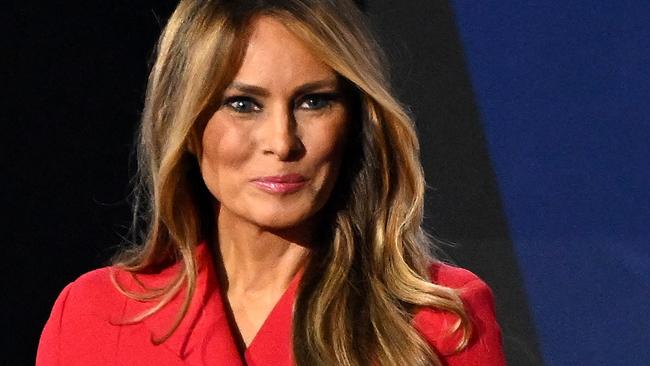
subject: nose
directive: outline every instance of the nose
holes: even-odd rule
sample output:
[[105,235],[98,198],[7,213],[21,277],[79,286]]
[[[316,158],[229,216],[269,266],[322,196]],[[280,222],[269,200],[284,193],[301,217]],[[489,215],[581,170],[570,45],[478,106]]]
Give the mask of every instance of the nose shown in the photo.
[[296,159],[300,154],[303,148],[302,143],[297,133],[297,123],[293,111],[287,108],[279,108],[271,112],[265,124],[266,126],[263,132],[264,150],[264,155],[275,155],[278,159],[283,161]]

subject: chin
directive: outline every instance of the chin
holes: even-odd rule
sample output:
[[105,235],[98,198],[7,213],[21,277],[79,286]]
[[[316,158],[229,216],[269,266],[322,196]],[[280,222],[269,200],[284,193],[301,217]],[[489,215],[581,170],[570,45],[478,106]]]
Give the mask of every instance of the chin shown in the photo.
[[299,227],[307,224],[311,215],[302,215],[295,213],[287,213],[286,210],[284,212],[280,212],[267,214],[257,217],[252,221],[259,227],[272,231],[283,230],[295,228],[299,228]]

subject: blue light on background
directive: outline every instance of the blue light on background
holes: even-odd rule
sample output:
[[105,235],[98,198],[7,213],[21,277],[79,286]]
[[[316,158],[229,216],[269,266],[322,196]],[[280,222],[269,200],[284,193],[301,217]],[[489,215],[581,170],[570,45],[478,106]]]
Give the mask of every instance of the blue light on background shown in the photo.
[[633,365],[650,364],[650,152],[650,1],[546,1],[537,3],[520,1],[455,1],[453,5],[492,159],[536,324],[545,361],[549,365]]

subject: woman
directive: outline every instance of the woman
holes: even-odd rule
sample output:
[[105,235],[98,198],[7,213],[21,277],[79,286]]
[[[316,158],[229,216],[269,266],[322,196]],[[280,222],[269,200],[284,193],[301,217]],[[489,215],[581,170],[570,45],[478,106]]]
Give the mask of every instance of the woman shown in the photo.
[[412,122],[390,92],[380,50],[362,22],[362,13],[348,0],[181,1],[171,17],[161,37],[149,82],[139,144],[141,185],[147,205],[136,213],[148,222],[143,244],[123,253],[114,266],[90,272],[69,285],[58,298],[41,338],[37,360],[38,365],[431,365],[504,365],[500,336],[489,288],[472,273],[436,262],[428,254],[429,243],[421,230],[424,184]]

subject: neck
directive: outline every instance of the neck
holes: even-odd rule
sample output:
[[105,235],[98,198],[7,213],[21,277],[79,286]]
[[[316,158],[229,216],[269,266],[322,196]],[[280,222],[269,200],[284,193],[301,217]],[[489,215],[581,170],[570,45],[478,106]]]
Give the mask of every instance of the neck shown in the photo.
[[248,294],[283,291],[302,267],[309,253],[310,230],[307,226],[296,229],[277,231],[270,231],[227,213],[217,211],[217,245],[223,265],[223,281],[229,294]]

